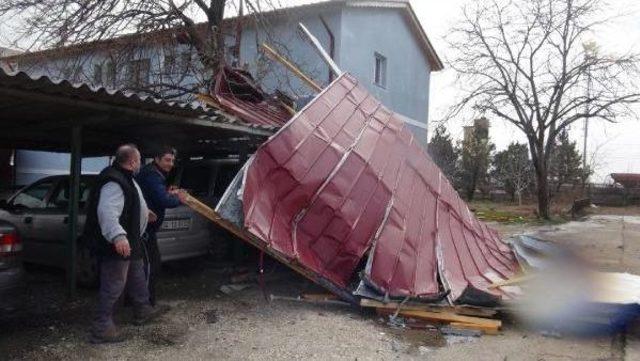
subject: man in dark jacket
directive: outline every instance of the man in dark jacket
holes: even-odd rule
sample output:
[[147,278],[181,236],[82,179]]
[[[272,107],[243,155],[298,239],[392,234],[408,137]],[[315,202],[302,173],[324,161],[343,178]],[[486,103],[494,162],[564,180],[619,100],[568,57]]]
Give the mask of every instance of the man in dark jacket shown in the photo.
[[150,304],[143,259],[145,251],[142,239],[148,222],[155,220],[155,215],[149,211],[140,189],[133,177],[140,168],[141,161],[139,152],[135,145],[128,144],[118,147],[113,165],[103,170],[91,194],[85,227],[85,238],[90,241],[97,254],[100,270],[100,285],[98,305],[91,333],[91,341],[95,343],[112,342],[119,342],[124,340],[113,321],[114,306],[126,289],[132,299],[134,308],[134,323],[142,324],[159,314]]
[[174,148],[163,146],[155,153],[153,162],[142,168],[136,179],[141,188],[145,199],[149,207],[157,216],[157,220],[150,223],[147,229],[148,236],[147,241],[147,248],[149,252],[148,262],[150,267],[149,286],[149,290],[151,305],[156,305],[156,287],[161,265],[161,258],[157,241],[157,232],[160,228],[164,219],[166,209],[178,207],[186,199],[186,194],[183,190],[169,188],[167,182],[167,177],[174,167],[176,155],[176,151]]

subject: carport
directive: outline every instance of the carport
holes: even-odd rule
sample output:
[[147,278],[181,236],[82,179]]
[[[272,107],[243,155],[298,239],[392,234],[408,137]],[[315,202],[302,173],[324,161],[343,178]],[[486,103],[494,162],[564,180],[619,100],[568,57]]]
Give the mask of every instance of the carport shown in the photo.
[[0,147],[10,149],[24,149],[71,153],[69,204],[69,236],[67,240],[68,260],[66,270],[69,295],[75,295],[76,279],[76,240],[78,236],[79,190],[82,157],[110,156],[117,145],[130,142],[138,145],[143,153],[157,142],[170,144],[178,148],[183,157],[216,157],[237,156],[243,159],[276,130],[274,126],[248,124],[231,115],[216,109],[206,108],[194,103],[190,104],[166,101],[122,91],[111,91],[82,84],[74,84],[67,81],[55,81],[45,76],[34,78],[23,72],[8,72],[0,67]]

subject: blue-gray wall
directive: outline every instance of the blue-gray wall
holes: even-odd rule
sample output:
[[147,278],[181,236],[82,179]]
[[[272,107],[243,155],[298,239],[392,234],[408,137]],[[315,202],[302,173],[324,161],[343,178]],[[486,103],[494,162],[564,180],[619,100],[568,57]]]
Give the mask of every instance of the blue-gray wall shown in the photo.
[[329,53],[330,35],[322,23],[321,15],[335,38],[334,44],[336,51],[336,55],[339,55],[340,48],[339,44],[341,36],[341,13],[339,9],[318,14],[304,14],[297,16],[280,17],[272,20],[268,32],[263,29],[256,30],[253,26],[246,28],[243,33],[240,53],[241,63],[247,63],[251,72],[266,90],[271,91],[278,89],[285,91],[295,96],[302,96],[315,93],[298,78],[294,76],[280,64],[267,58],[258,51],[258,44],[267,43],[299,67],[304,73],[312,78],[321,86],[329,84],[329,70],[315,50],[313,46],[304,39],[297,30],[298,23],[303,23],[318,39]]
[[[343,69],[351,73],[359,80],[386,106],[396,112],[422,123],[426,126],[428,122],[428,112],[430,73],[430,66],[415,36],[407,23],[402,12],[398,10],[379,8],[345,8],[342,15],[342,33],[341,46],[343,50],[339,58],[339,63]],[[374,83],[375,52],[387,57],[387,85],[384,89]],[[420,142],[426,146],[427,140],[427,133],[425,129],[411,127]]]

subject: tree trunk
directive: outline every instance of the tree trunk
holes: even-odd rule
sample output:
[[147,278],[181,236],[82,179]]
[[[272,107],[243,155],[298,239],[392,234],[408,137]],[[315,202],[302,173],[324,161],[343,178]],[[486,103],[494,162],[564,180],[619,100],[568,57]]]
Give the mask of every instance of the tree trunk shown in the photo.
[[544,169],[544,165],[537,164],[535,165],[536,171],[537,190],[538,206],[538,211],[539,217],[546,220],[550,219],[549,210],[550,203],[549,194],[548,179],[546,169]]
[[544,142],[529,138],[530,149],[530,153],[532,157],[536,178],[536,186],[538,206],[538,216],[543,219],[547,220],[550,219],[549,212],[550,203],[549,190],[547,157],[545,157],[544,146]]

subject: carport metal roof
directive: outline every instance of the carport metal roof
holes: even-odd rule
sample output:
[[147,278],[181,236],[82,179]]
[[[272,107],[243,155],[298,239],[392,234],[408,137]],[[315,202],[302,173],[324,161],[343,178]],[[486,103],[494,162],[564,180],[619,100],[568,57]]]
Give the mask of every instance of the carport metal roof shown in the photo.
[[143,152],[151,146],[160,142],[177,147],[183,155],[196,156],[224,156],[236,153],[242,157],[251,152],[278,128],[272,126],[248,124],[227,113],[198,105],[166,101],[129,92],[92,87],[85,84],[74,84],[65,80],[57,81],[45,76],[33,77],[23,72],[8,72],[0,66],[0,148],[10,148],[71,152],[71,173],[70,192],[67,278],[70,296],[75,295],[76,251],[78,235],[79,185],[82,157],[110,155],[119,144],[130,142],[138,144]]
[[167,101],[130,92],[93,87],[86,84],[71,83],[65,80],[54,80],[45,76],[33,77],[23,72],[8,72],[0,67],[0,148],[22,148],[66,152],[70,150],[71,135],[70,128],[74,126],[82,126],[83,142],[82,140],[83,156],[110,155],[117,143],[132,142],[138,144],[143,150],[152,143],[159,141],[177,146],[183,154],[204,155],[211,153],[235,152],[239,146],[253,148],[275,131],[277,127],[244,123],[234,116],[216,109],[207,108],[195,103],[184,103]]

